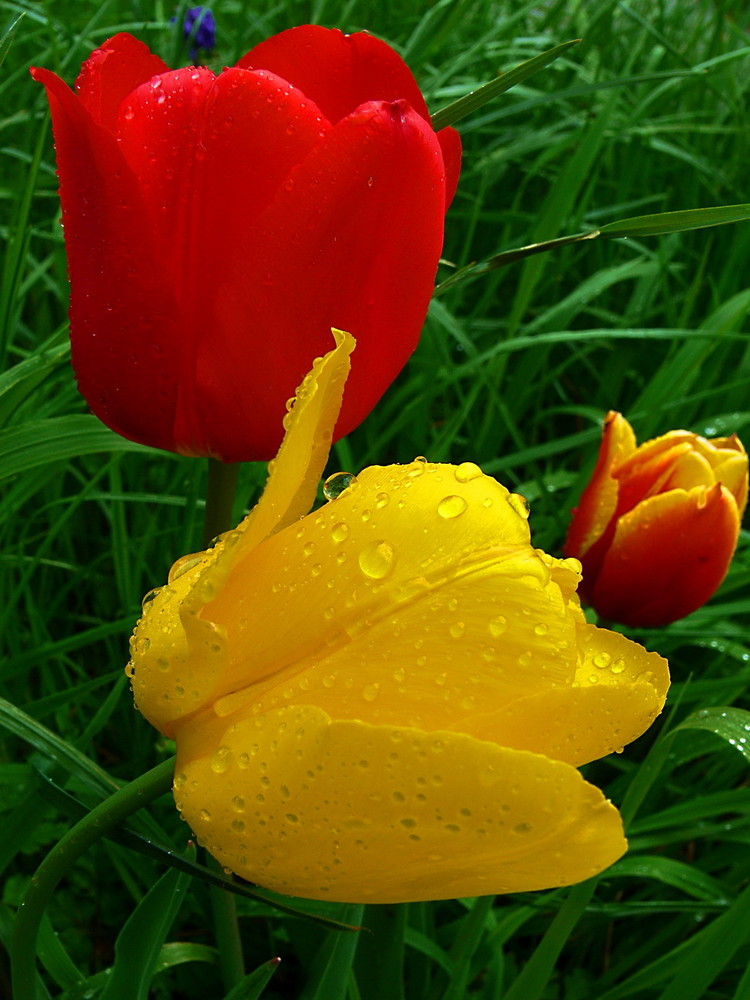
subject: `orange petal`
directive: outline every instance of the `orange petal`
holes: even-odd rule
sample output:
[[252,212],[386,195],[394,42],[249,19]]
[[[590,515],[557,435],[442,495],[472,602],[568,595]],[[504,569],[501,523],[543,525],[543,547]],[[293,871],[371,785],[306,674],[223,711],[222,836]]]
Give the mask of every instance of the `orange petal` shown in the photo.
[[605,419],[602,440],[596,466],[573,517],[564,549],[566,555],[580,557],[601,537],[615,512],[617,505],[619,486],[613,472],[636,450],[636,440],[631,425],[620,413],[611,410]]
[[249,880],[276,891],[311,898],[353,902],[402,902],[531,890],[571,884],[598,873],[623,854],[626,848],[618,811],[573,768],[538,755],[508,749],[461,734],[366,724],[356,720],[336,721],[314,706],[287,708],[238,721],[225,732],[210,756],[192,757],[179,740],[174,796],[182,813],[206,848],[223,864]]
[[733,495],[723,486],[717,484],[707,490],[699,487],[689,491],[677,490],[649,498],[619,520],[613,540],[594,585],[591,602],[600,615],[630,626],[654,627],[666,624],[685,616],[705,603],[717,589],[726,574],[738,538],[739,524],[737,505]]

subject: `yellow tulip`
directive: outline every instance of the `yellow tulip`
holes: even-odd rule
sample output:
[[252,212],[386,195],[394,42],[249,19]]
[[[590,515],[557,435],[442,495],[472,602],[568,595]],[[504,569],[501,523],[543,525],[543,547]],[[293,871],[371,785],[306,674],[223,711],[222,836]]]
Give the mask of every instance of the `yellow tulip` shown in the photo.
[[662,708],[668,683],[667,663],[619,634],[586,625],[575,592],[581,566],[575,559],[557,560],[531,546],[525,503],[470,463],[452,466],[417,460],[409,465],[367,468],[324,506],[308,515],[325,461],[354,342],[338,334],[336,348],[314,364],[287,419],[285,438],[259,503],[241,525],[206,552],[179,560],[166,586],[150,596],[133,638],[130,669],[137,706],[152,723],[178,743],[174,793],[178,807],[202,843],[223,864],[251,882],[291,895],[349,902],[396,902],[528,890],[571,884],[603,870],[626,850],[620,815],[599,790],[584,781],[575,766],[621,748],[644,731]]

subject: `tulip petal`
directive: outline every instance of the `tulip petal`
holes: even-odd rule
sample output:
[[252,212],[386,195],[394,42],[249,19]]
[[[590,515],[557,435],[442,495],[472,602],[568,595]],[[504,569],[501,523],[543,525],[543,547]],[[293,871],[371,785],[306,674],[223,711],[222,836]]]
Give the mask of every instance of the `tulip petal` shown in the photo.
[[[207,849],[242,877],[283,893],[346,902],[412,901],[530,890],[571,884],[600,872],[624,853],[626,846],[618,811],[574,769],[541,756],[508,749],[461,734],[333,720],[316,706],[286,708],[233,722],[209,755],[196,756],[196,749],[205,750],[205,728],[197,721],[179,738],[174,795],[182,813]],[[196,733],[199,745],[191,746],[191,729]]]
[[714,473],[716,480],[732,492],[737,502],[739,517],[741,521],[747,505],[748,493],[748,462],[747,455],[743,446],[736,434],[723,439],[714,439],[712,443],[719,453],[719,461],[715,464]]
[[575,766],[579,766],[621,749],[646,731],[663,708],[669,684],[668,662],[656,653],[647,651],[621,634],[587,625],[580,631],[581,655],[573,684],[566,687],[553,687],[520,699],[498,709],[460,722],[460,729],[480,739],[495,739],[512,748],[532,751]]
[[462,145],[459,133],[451,127],[445,127],[436,134],[442,151],[446,180],[446,200],[445,205],[446,211],[452,202],[458,184],[462,159]]
[[[308,370],[311,356],[327,350],[331,326],[350,331],[358,343],[358,354],[347,389],[335,437],[343,436],[364,418],[403,366],[416,345],[432,290],[442,242],[445,187],[442,160],[437,140],[429,125],[405,104],[367,104],[332,128],[294,171],[252,230],[240,236],[225,258],[225,285],[210,337],[204,338],[197,364],[201,421],[210,440],[222,440],[228,419],[237,429],[231,439],[252,440],[256,457],[272,457],[280,443],[284,401]],[[246,367],[238,363],[237,328],[273,331],[273,336],[252,338],[254,367],[264,373],[263,382],[254,383],[252,399],[247,398]],[[244,457],[229,446],[221,454],[227,461]]]
[[331,122],[338,122],[366,102],[406,100],[425,121],[429,121],[429,113],[421,92],[408,66],[388,44],[363,31],[348,35],[336,29],[330,30],[318,25],[302,25],[282,32],[262,42],[246,54],[236,65],[241,68],[269,70],[288,81],[313,100]]
[[169,67],[160,58],[153,54],[143,42],[126,33],[119,33],[109,39],[89,56],[82,67],[76,83],[76,91],[81,102],[88,111],[94,122],[113,132],[117,124],[121,102],[136,88],[158,74],[169,72]]
[[737,504],[732,494],[723,486],[717,484],[707,489],[700,487],[689,491],[675,490],[649,498],[619,520],[613,539],[593,588],[592,602],[600,615],[634,627],[654,627],[667,624],[692,612],[709,599],[724,579],[738,538],[739,524]]
[[[367,33],[344,34],[337,30],[328,30],[316,25],[303,25],[280,33],[261,43],[245,55],[237,65],[244,68],[267,69],[290,82],[314,101],[330,121],[337,122],[366,102],[406,100],[425,121],[430,122],[430,116],[422,94],[410,70],[398,54],[387,44]],[[436,134],[443,154],[446,177],[446,210],[452,201],[459,178],[461,159],[461,140],[457,131],[449,126]]]
[[619,487],[613,472],[636,449],[636,440],[631,425],[620,413],[611,410],[605,419],[602,440],[596,465],[591,478],[581,497],[578,507],[573,513],[573,518],[565,545],[565,553],[581,558],[604,533],[616,511]]
[[53,122],[71,288],[70,306],[72,359],[80,389],[95,414],[123,436],[169,450],[175,450],[173,431],[178,378],[180,312],[167,279],[166,264],[154,246],[139,185],[127,165],[112,134],[96,124],[73,92],[52,72],[34,68],[32,77],[46,86]]
[[173,566],[167,585],[149,595],[131,647],[132,659],[129,669],[137,708],[161,731],[171,734],[174,721],[201,710],[226,672],[226,630],[198,615],[201,607],[221,585],[236,559],[251,557],[254,547],[265,537],[303,515],[312,504],[330,445],[330,430],[337,416],[354,342],[349,335],[334,330],[335,348],[316,363],[298,390],[296,402],[285,421],[287,433],[276,460],[269,469],[269,478],[260,501],[236,531],[228,532],[208,551],[184,557]]
[[[521,501],[471,464],[455,467],[416,462],[409,466],[371,467],[334,501],[256,547],[245,561],[238,559],[222,587],[200,613],[228,634],[232,660],[222,686],[230,698],[216,710],[227,714],[249,699],[271,704],[284,697],[326,705],[334,698],[341,714],[389,721],[400,716],[416,725],[423,717],[454,719],[474,712],[482,696],[514,697],[545,684],[571,682],[575,671],[574,620],[543,562],[530,546],[528,527]],[[269,629],[268,622],[294,619],[295,629]],[[267,675],[269,690],[257,685]]]

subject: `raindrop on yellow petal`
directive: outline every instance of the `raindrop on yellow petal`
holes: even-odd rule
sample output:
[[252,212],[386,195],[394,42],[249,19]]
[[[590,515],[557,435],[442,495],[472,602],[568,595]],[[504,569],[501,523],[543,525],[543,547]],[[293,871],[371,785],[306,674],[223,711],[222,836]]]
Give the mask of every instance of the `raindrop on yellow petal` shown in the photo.
[[468,502],[463,497],[455,495],[448,495],[441,500],[438,504],[437,510],[439,515],[445,519],[452,519],[459,516],[465,512],[468,506]]
[[530,510],[529,505],[525,498],[518,494],[510,494],[507,500],[514,511],[526,521],[529,517]]
[[323,486],[323,493],[326,499],[330,501],[337,498],[349,487],[356,482],[356,476],[348,472],[339,472],[333,474],[326,479]]
[[475,464],[471,462],[464,462],[455,468],[455,478],[460,483],[466,483],[483,475],[482,470]]
[[393,548],[387,541],[379,540],[364,547],[359,554],[358,561],[361,571],[367,576],[374,579],[382,579],[391,573],[395,562],[395,556]]

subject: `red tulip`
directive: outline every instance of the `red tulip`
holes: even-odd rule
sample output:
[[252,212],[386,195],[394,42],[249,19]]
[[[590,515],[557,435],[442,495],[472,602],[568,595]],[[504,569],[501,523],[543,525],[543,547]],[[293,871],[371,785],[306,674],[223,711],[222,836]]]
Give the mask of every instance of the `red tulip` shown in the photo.
[[267,40],[217,76],[202,66],[171,70],[134,37],[119,33],[84,62],[74,93],[51,71],[32,68],[32,75],[46,87],[52,113],[71,286],[72,357],[79,385],[93,411],[114,430],[136,441],[190,455],[211,455],[227,461],[271,458],[280,444],[285,405],[315,358],[330,349],[332,326],[352,332],[359,346],[335,435],[339,438],[363,420],[404,365],[416,345],[429,301],[442,244],[444,213],[455,189],[460,163],[460,140],[453,128],[433,132],[425,102],[407,66],[387,44],[364,33],[349,35],[315,26],[301,26]]
[[638,446],[631,426],[621,414],[611,411],[606,418],[598,462],[573,517],[564,552],[582,561],[583,577],[579,592],[602,617],[635,627],[654,627],[668,624],[696,610],[710,598],[725,578],[737,541],[748,492],[748,458],[737,436],[709,440],[687,431],[676,430]]

